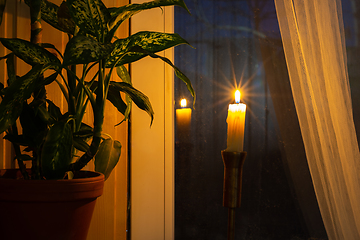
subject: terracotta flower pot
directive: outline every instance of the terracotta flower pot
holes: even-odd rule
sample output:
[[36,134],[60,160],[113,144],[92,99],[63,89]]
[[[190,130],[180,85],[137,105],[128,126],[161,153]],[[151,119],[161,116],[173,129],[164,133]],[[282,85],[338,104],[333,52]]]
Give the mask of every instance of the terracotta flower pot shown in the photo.
[[88,230],[95,205],[96,199],[103,193],[104,177],[101,173],[86,171],[81,171],[74,179],[68,180],[15,180],[14,178],[19,172],[15,170],[0,170],[0,211],[0,238],[4,240],[16,240],[20,239],[37,240],[86,240]]

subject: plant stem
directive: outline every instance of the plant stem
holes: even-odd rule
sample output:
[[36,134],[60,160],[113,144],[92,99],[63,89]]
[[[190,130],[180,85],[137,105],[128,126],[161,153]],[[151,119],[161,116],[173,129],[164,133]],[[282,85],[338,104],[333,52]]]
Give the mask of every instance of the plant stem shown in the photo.
[[90,160],[95,156],[97,152],[101,142],[101,135],[104,119],[104,113],[106,98],[105,93],[104,78],[104,74],[103,70],[105,67],[104,61],[100,61],[99,65],[98,86],[98,92],[96,96],[95,104],[92,105],[94,114],[94,123],[93,136],[92,141],[89,148],[87,152],[82,155],[77,161],[69,166],[69,171],[78,171],[85,167]]
[[31,27],[31,42],[36,44],[41,43],[42,35],[41,30],[42,32],[41,21],[41,4],[42,0],[33,0],[29,2],[30,6]]
[[[76,78],[70,73],[72,72],[76,74],[76,65],[72,65],[68,68],[70,68],[70,71],[67,71],[67,75],[69,92],[69,97],[68,106],[69,112],[73,115],[77,114],[76,113],[75,103],[76,99],[74,99],[74,94],[76,87]],[[72,37],[69,33],[68,35],[69,41],[70,41]]]
[[[20,171],[25,180],[28,180],[29,178],[29,176],[26,170],[26,166],[23,162],[23,161],[18,158],[17,159]],[[16,156],[20,157],[21,153],[20,146],[18,144],[14,143],[12,143],[15,153]],[[10,129],[13,135],[18,135],[18,131],[16,123],[12,125]]]
[[[29,3],[30,8],[31,28],[31,36],[30,38],[32,43],[39,44],[40,44],[42,39],[41,12],[41,6],[42,0],[31,0]],[[31,171],[32,179],[40,179],[40,161],[39,157],[36,152],[37,151],[33,151],[33,155],[32,166]],[[43,78],[45,76],[41,75],[40,74],[39,78]]]
[[[15,156],[17,156],[16,160],[17,159],[20,171],[22,174],[24,179],[29,179],[28,173],[27,173],[25,164],[23,162],[21,159],[19,159],[21,152],[19,144],[12,142],[12,145],[15,152]],[[11,84],[15,79],[16,74],[15,73],[15,60],[14,55],[10,55],[12,56],[8,58],[6,62],[7,63],[8,77],[9,77],[8,84],[11,85]],[[18,131],[17,127],[16,122],[11,126],[8,128],[9,134],[18,135]]]
[[[69,97],[68,106],[69,112],[73,115],[77,114],[76,113],[75,104],[76,99],[74,99],[74,93],[76,86],[76,82],[75,77],[74,79],[73,74],[72,76],[68,70],[67,75],[68,81],[69,93]],[[72,72],[76,73],[76,65],[72,65],[71,64],[70,69]]]

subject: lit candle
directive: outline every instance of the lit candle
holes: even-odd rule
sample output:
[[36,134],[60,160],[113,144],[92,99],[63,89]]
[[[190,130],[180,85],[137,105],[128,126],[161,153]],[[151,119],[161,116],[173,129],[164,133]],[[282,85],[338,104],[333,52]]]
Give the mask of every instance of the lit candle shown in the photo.
[[245,119],[246,109],[246,105],[242,103],[240,103],[240,92],[238,89],[235,94],[235,100],[236,104],[231,104],[229,105],[227,121],[227,127],[228,125],[227,134],[227,147],[226,151],[237,152],[242,152],[243,150],[244,133]]
[[181,142],[185,142],[188,137],[190,133],[191,119],[191,115],[192,111],[191,108],[186,108],[187,104],[187,103],[186,99],[182,99],[180,103],[181,107],[180,109],[176,109],[176,113],[177,133],[177,137],[180,143]]

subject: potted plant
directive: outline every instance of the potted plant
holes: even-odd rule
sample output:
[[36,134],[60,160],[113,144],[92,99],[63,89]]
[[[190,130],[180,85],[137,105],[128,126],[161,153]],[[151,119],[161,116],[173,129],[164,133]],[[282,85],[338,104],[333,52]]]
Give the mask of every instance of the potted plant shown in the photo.
[[[121,144],[102,131],[105,103],[109,102],[115,106],[119,112],[124,115],[124,121],[128,120],[132,102],[149,114],[152,123],[154,115],[149,99],[142,93],[132,86],[130,77],[125,65],[148,56],[161,59],[173,67],[177,76],[184,81],[192,95],[195,96],[190,80],[166,58],[155,53],[182,44],[189,44],[178,35],[155,32],[139,32],[123,39],[118,39],[113,36],[122,23],[138,12],[153,8],[175,5],[180,6],[188,10],[183,0],[157,0],[141,4],[132,4],[108,9],[101,0],[67,0],[58,6],[46,0],[27,0],[26,3],[30,6],[31,24],[31,40],[0,38],[2,45],[13,52],[0,58],[7,61],[8,77],[8,86],[0,86],[0,133],[6,132],[5,138],[12,142],[19,167],[17,172],[3,171],[0,180],[0,206],[2,214],[0,222],[0,230],[7,230],[8,235],[2,231],[2,235],[11,239],[22,239],[17,230],[19,222],[23,223],[22,228],[27,226],[27,239],[47,239],[51,233],[51,239],[85,239],[91,216],[83,211],[84,207],[78,204],[90,203],[90,209],[94,208],[95,200],[102,192],[103,176],[93,172],[80,171],[94,157],[95,171],[104,174],[106,180],[118,162],[121,151]],[[41,19],[55,28],[68,34],[69,40],[63,54],[50,43],[41,43]],[[46,87],[50,84],[57,84],[67,102],[67,112],[62,112],[46,95]],[[31,66],[30,72],[17,77],[13,62],[15,56]],[[93,114],[93,125],[89,126],[82,121],[88,104]],[[59,202],[70,202],[69,198],[75,200],[72,205],[55,213],[60,207]],[[80,191],[86,196],[80,196],[79,192],[74,193],[72,182],[80,182]],[[87,174],[95,176],[95,187],[88,185]],[[25,202],[25,207],[15,207],[17,212],[9,210],[16,202]],[[38,200],[37,206],[47,209],[43,213],[39,213],[32,204]],[[45,196],[54,195],[54,198],[45,203]],[[116,73],[119,79],[113,82],[110,77]],[[68,217],[69,213],[80,213],[78,217]],[[38,185],[40,189],[30,190],[30,185]],[[70,229],[65,222],[76,227],[78,231]],[[18,119],[23,130],[19,131],[16,123]],[[28,226],[31,221],[42,228]],[[31,170],[26,169],[26,162],[31,162]],[[54,193],[49,193],[56,185],[60,186]],[[71,195],[68,199],[64,195],[70,189]],[[31,195],[30,200],[25,201],[23,197]],[[14,181],[8,177],[25,179]],[[33,210],[29,213],[23,213],[27,209]],[[20,220],[18,215],[23,215],[24,219]],[[52,215],[56,216],[54,220],[49,219]],[[16,223],[11,223],[9,219],[14,219]],[[61,215],[68,220],[60,219]],[[122,97],[121,93],[125,93],[126,97]],[[18,196],[21,200],[13,200]],[[44,233],[47,228],[50,233]],[[86,226],[79,226],[83,222]]]

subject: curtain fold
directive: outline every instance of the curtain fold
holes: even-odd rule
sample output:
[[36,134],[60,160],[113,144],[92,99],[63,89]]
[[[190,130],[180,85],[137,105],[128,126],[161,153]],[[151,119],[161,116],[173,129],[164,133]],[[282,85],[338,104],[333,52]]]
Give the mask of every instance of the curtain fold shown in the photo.
[[360,239],[360,155],[353,120],[349,81],[348,79],[344,30],[342,17],[341,0],[275,0],[276,8],[294,100],[306,152],[307,159],[321,213],[329,239]]

